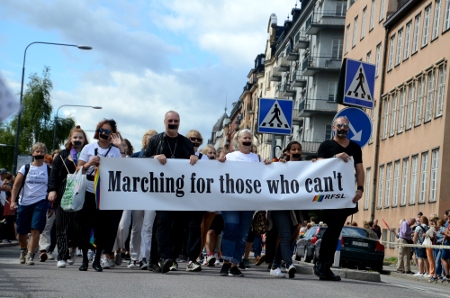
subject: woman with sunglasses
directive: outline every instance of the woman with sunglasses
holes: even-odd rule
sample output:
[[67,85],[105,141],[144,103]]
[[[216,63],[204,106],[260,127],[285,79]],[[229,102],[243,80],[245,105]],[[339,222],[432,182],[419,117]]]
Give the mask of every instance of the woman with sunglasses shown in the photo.
[[[270,276],[281,278],[285,278],[285,274],[281,270],[282,259],[284,260],[286,265],[286,270],[290,279],[295,277],[296,269],[292,261],[292,247],[293,241],[295,241],[299,232],[299,222],[302,222],[301,214],[297,211],[291,210],[275,210],[273,211],[269,211],[268,218],[273,223],[273,227],[277,230],[280,240],[276,250],[270,271]],[[281,159],[281,162],[295,162],[301,160],[302,147],[300,143],[296,141],[291,141],[283,152],[286,152],[285,159]]]
[[73,265],[76,257],[76,247],[78,246],[77,235],[74,228],[79,225],[76,218],[76,213],[64,211],[61,207],[61,199],[65,191],[67,174],[73,174],[76,169],[81,151],[88,142],[85,132],[78,125],[70,131],[68,140],[65,145],[65,149],[61,151],[55,156],[50,176],[49,187],[49,200],[53,200],[56,217],[56,240],[58,248],[57,265],[58,268],[65,268],[66,264]]
[[[77,169],[81,169],[86,175],[88,182],[83,208],[79,212],[78,217],[82,219],[81,226],[81,245],[83,256],[82,264],[79,269],[81,271],[87,271],[88,267],[88,258],[87,254],[90,243],[90,232],[93,227],[96,246],[96,254],[92,265],[95,270],[99,272],[103,270],[103,268],[108,269],[114,266],[114,262],[110,260],[113,256],[112,251],[117,232],[118,227],[122,214],[122,210],[97,210],[96,206],[94,190],[94,176],[102,158],[120,158],[126,156],[120,136],[117,132],[117,126],[115,121],[104,119],[98,123],[95,131],[94,138],[99,141],[85,146],[81,152],[78,163]],[[100,258],[103,251],[104,257],[100,265]]]

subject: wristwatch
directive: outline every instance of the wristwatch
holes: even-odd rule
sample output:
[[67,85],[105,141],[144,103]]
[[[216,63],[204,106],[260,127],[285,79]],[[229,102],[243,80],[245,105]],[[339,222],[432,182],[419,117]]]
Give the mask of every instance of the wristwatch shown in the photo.
[[358,190],[362,192],[364,192],[364,187],[362,186],[357,186],[357,190]]

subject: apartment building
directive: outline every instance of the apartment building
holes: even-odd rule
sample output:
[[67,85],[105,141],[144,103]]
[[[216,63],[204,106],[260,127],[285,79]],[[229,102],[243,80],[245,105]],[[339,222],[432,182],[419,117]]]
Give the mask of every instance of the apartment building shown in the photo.
[[[450,190],[444,179],[450,168],[446,152],[449,150],[450,141],[448,130],[450,123],[446,116],[448,108],[448,61],[450,54],[447,47],[450,43],[450,0],[358,0],[350,2],[346,17],[346,27],[344,43],[344,57],[370,62],[376,64],[375,105],[374,110],[366,110],[373,122],[373,134],[369,144],[363,148],[363,160],[366,171],[365,195],[359,205],[360,211],[352,218],[361,224],[372,219],[384,220],[397,232],[400,220],[416,216],[420,210],[427,216],[434,214],[442,217],[445,210],[450,209],[450,200],[446,195]],[[383,240],[395,241],[395,235],[383,227]],[[396,255],[396,250],[390,245],[386,255]]]

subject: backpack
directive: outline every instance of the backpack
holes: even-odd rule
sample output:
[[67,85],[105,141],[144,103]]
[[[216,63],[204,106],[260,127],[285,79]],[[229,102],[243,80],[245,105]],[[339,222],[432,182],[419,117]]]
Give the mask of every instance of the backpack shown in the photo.
[[423,240],[424,241],[426,236],[426,232],[427,232],[429,228],[428,226],[425,228],[421,225],[418,226],[423,230],[423,233],[419,235],[418,239],[420,244],[423,244]]

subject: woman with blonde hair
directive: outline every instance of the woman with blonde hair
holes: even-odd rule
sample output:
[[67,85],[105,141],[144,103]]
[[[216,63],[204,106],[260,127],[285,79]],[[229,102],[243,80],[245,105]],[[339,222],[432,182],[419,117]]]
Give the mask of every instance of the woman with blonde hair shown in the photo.
[[[21,264],[34,265],[34,260],[35,252],[38,246],[40,235],[44,229],[46,224],[47,212],[50,204],[47,199],[47,195],[49,176],[49,167],[44,162],[44,158],[47,152],[45,144],[39,142],[33,145],[31,154],[33,158],[33,162],[21,167],[16,177],[11,194],[11,210],[17,210],[17,231],[19,235],[19,242],[21,251],[19,259]],[[15,201],[20,193],[19,202]],[[29,242],[26,241],[30,232]]]

